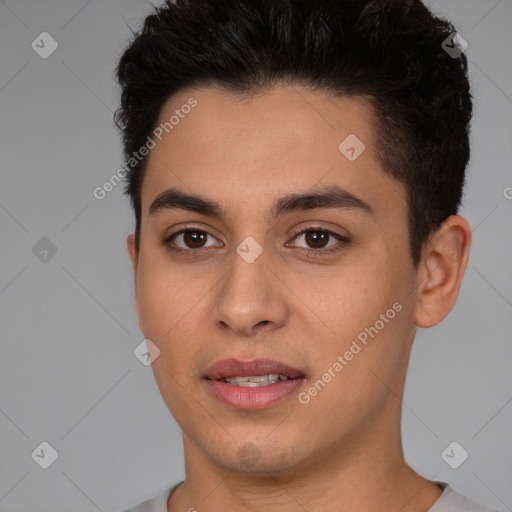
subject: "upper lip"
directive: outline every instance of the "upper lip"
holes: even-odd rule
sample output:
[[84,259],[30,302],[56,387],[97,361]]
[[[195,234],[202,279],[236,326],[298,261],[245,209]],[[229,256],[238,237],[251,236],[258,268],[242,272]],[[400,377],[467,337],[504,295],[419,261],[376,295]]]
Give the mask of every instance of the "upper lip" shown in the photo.
[[278,374],[291,378],[295,378],[304,376],[301,371],[286,364],[275,360],[267,359],[240,360],[231,358],[217,361],[210,366],[205,377],[206,379],[217,380],[234,377],[242,377],[273,374]]

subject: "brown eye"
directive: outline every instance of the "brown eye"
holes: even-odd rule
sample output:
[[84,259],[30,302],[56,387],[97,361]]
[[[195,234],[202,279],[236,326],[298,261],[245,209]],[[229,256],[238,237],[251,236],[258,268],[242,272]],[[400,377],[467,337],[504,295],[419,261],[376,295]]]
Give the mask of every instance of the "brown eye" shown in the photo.
[[331,241],[336,242],[336,239],[340,240],[344,238],[333,232],[323,229],[312,228],[308,228],[296,235],[296,240],[303,239],[306,244],[305,248],[319,249],[323,249],[330,246],[326,245]]
[[327,242],[330,237],[329,233],[325,231],[315,230],[308,230],[305,235],[305,240],[311,248],[324,248]]
[[197,229],[188,229],[185,229],[170,235],[164,240],[164,244],[171,250],[187,252],[192,252],[195,250],[200,250],[204,248],[210,248],[216,246],[223,245],[220,243],[212,243],[206,245],[209,236],[213,240],[215,240],[211,234],[205,231]]
[[187,247],[192,248],[198,248],[202,247],[208,235],[205,232],[188,230],[183,233],[183,240]]
[[[317,256],[333,254],[341,250],[350,244],[350,239],[335,232],[322,228],[314,226],[309,226],[294,236],[295,243],[291,246],[304,249],[309,256]],[[295,245],[296,241],[302,240],[303,245]]]

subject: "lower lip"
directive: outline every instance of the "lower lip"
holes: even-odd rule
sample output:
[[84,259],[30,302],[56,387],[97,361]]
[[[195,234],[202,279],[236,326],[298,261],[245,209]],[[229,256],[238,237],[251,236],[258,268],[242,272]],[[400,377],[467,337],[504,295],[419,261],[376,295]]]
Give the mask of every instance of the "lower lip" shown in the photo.
[[278,402],[298,390],[305,380],[301,377],[263,386],[255,387],[248,387],[232,385],[222,380],[207,380],[208,385],[216,397],[223,403],[237,409],[252,410],[257,410],[266,408]]

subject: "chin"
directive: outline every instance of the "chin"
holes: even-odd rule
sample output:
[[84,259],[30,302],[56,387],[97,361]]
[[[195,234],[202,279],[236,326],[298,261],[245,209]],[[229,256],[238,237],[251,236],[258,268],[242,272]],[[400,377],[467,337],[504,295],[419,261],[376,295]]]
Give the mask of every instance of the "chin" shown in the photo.
[[219,452],[211,453],[211,458],[215,464],[225,469],[236,473],[258,475],[268,477],[268,474],[277,475],[295,469],[299,463],[299,458],[296,448],[272,445],[268,443],[268,439],[260,442],[253,438],[244,443],[231,443]]

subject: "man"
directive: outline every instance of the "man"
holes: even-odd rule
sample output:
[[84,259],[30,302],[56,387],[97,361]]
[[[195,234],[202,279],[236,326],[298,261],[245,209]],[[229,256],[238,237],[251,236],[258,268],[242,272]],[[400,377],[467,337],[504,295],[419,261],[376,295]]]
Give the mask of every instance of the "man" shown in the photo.
[[186,479],[131,511],[329,511],[474,512],[488,510],[467,500],[444,483],[431,481],[416,473],[404,460],[400,435],[401,400],[415,328],[437,325],[454,306],[468,259],[471,234],[467,221],[458,214],[469,155],[468,131],[472,108],[465,54],[443,48],[458,49],[453,27],[417,1],[279,0],[178,0],[155,10],[123,55],[117,70],[123,98],[116,118],[123,135],[128,183],[126,188],[135,210],[136,227],[127,244],[134,271],[136,312],[149,349],[154,374],[164,400],[183,432]]

